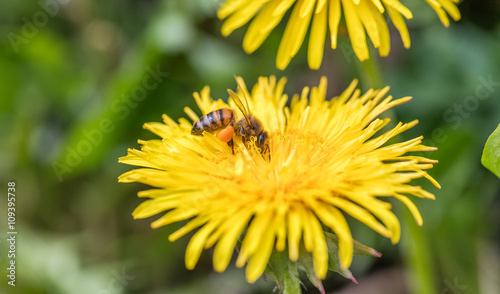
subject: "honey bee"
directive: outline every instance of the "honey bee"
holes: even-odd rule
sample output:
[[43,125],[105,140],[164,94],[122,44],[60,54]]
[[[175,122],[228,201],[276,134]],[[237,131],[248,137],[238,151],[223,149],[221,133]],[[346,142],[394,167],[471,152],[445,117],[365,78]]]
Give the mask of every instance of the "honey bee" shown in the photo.
[[[250,148],[250,143],[255,139],[255,146],[260,149],[263,155],[269,151],[268,138],[268,134],[263,128],[262,123],[253,115],[249,113],[248,100],[243,92],[245,105],[236,93],[228,88],[228,93],[236,105],[243,115],[243,118],[236,120],[236,111],[226,108],[215,110],[201,117],[194,123],[191,134],[194,135],[202,136],[204,131],[214,134],[218,132],[217,136],[219,140],[226,143],[231,147],[234,155],[234,147],[233,136],[235,136],[243,142],[247,148]],[[238,88],[242,88],[238,82]]]

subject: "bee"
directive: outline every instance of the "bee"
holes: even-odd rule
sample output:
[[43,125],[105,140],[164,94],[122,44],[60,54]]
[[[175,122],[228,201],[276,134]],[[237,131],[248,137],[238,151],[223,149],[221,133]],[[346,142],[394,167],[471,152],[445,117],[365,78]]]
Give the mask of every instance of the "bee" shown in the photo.
[[[193,135],[202,136],[204,131],[214,134],[218,132],[217,136],[219,140],[226,143],[231,147],[234,155],[234,147],[233,136],[235,136],[243,142],[247,148],[250,148],[250,144],[255,137],[255,146],[261,150],[261,155],[269,151],[268,138],[268,134],[263,128],[262,123],[253,115],[249,112],[248,101],[244,94],[245,105],[236,93],[228,88],[228,93],[236,105],[243,115],[243,118],[236,120],[236,111],[226,108],[215,110],[199,118],[194,124],[191,133]],[[239,89],[243,88],[238,83]]]

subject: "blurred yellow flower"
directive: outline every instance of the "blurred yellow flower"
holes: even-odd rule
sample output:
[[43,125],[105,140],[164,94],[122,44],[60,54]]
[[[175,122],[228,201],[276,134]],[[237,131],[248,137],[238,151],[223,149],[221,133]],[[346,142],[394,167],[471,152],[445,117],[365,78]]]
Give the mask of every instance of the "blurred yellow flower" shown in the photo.
[[[278,69],[285,69],[291,60],[297,53],[302,44],[312,19],[311,29],[308,48],[308,62],[311,69],[318,69],[322,63],[325,40],[328,26],[331,39],[331,46],[334,50],[337,46],[337,39],[342,9],[345,23],[354,52],[361,62],[369,58],[365,30],[373,45],[379,49],[380,56],[387,56],[390,49],[390,40],[385,11],[399,32],[405,47],[410,48],[410,37],[403,17],[410,20],[413,16],[411,11],[397,0],[225,0],[218,12],[218,17],[225,20],[222,27],[222,35],[227,36],[253,18],[243,41],[243,48],[249,54],[255,51],[264,41],[270,33],[280,22],[288,10],[293,8],[278,50],[276,64]],[[461,16],[456,4],[459,0],[425,0],[436,12],[441,21],[445,26],[449,26],[448,13],[456,22]]]
[[[186,248],[185,262],[188,269],[194,268],[203,250],[214,246],[213,261],[215,271],[225,271],[236,247],[240,247],[236,265],[242,268],[247,262],[246,275],[248,282],[254,282],[263,274],[272,252],[287,250],[291,261],[298,261],[300,243],[312,254],[316,276],[324,280],[328,267],[328,255],[324,229],[338,235],[340,266],[345,269],[351,264],[353,253],[353,239],[344,213],[354,217],[394,243],[400,239],[400,224],[389,203],[382,200],[391,196],[404,203],[410,210],[418,224],[422,225],[422,218],[408,195],[431,199],[435,196],[418,186],[410,185],[411,180],[424,177],[438,187],[438,183],[426,172],[436,161],[406,153],[418,151],[432,151],[436,148],[421,145],[422,137],[387,145],[388,140],[416,125],[417,121],[397,125],[385,133],[379,133],[391,120],[376,118],[384,111],[410,100],[410,96],[395,100],[387,95],[389,87],[360,94],[356,80],[338,97],[326,101],[327,78],[323,77],[318,87],[304,88],[301,94],[293,96],[290,107],[286,106],[288,98],[283,92],[286,80],[272,77],[260,77],[250,94],[241,78],[237,78],[242,87],[237,95],[248,97],[250,111],[261,121],[269,136],[270,156],[262,156],[254,145],[246,146],[240,141],[235,141],[235,153],[215,135],[205,132],[203,136],[191,136],[192,123],[199,118],[190,108],[184,109],[192,121],[182,118],[177,123],[165,114],[162,123],[146,123],[144,127],[159,136],[160,140],[139,141],[142,150],[128,149],[128,155],[119,159],[121,163],[142,167],[125,173],[119,177],[119,182],[140,182],[155,188],[139,192],[138,197],[150,198],[138,206],[133,213],[134,218],[140,219],[167,212],[151,224],[155,228],[181,221],[188,221],[183,227],[169,236],[169,240],[173,241],[198,228]],[[193,95],[203,114],[225,107],[235,108],[233,101],[226,102],[211,99],[209,87],[205,87],[201,92]]]

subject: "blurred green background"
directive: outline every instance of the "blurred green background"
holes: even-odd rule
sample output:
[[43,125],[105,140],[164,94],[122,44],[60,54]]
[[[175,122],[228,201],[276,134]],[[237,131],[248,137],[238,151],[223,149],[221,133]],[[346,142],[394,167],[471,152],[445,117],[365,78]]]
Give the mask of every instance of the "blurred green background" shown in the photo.
[[[116,163],[129,147],[138,147],[137,140],[155,138],[141,126],[145,122],[160,121],[163,112],[176,119],[183,116],[183,106],[195,107],[192,93],[210,84],[214,98],[226,98],[226,88],[235,88],[233,74],[240,75],[252,86],[260,75],[287,76],[289,81],[285,90],[290,95],[307,86],[316,86],[322,74],[329,78],[328,95],[337,96],[354,78],[360,77],[362,89],[389,84],[394,97],[413,96],[413,100],[390,113],[396,120],[406,122],[417,118],[421,124],[403,135],[403,140],[424,134],[426,144],[439,147],[439,151],[426,155],[441,162],[429,173],[443,185],[440,191],[424,181],[420,183],[437,196],[435,201],[415,199],[424,219],[424,226],[417,227],[405,207],[397,202],[394,207],[402,223],[402,241],[395,246],[357,222],[351,221],[354,238],[384,253],[382,258],[355,257],[351,269],[360,283],[356,285],[331,272],[324,282],[327,293],[500,293],[500,180],[480,165],[481,152],[488,136],[500,122],[500,5],[498,1],[466,1],[460,4],[462,20],[445,29],[431,8],[422,1],[401,1],[412,9],[415,18],[407,22],[411,31],[412,47],[405,51],[393,25],[391,55],[385,59],[374,56],[371,62],[362,64],[356,59],[345,36],[341,37],[339,49],[326,51],[321,69],[313,72],[307,68],[305,45],[284,72],[274,67],[276,52],[286,22],[281,23],[257,52],[247,56],[240,47],[245,29],[239,29],[226,39],[220,35],[221,22],[214,16],[220,1],[208,0],[134,0],[124,1],[47,0],[43,1],[3,1],[0,5],[0,132],[3,143],[0,147],[0,178],[3,188],[0,213],[0,263],[2,267],[0,293],[176,293],[271,293],[274,284],[261,280],[251,286],[244,281],[244,270],[234,268],[234,262],[223,275],[212,270],[210,249],[204,252],[195,270],[189,271],[184,268],[184,251],[189,237],[170,243],[166,237],[181,224],[153,230],[149,226],[151,219],[134,221],[130,214],[141,201],[135,194],[147,187],[139,184],[117,184],[117,176],[132,168]],[[16,287],[7,286],[7,181],[16,181],[17,248],[16,253]],[[304,293],[320,293],[311,285],[306,283]],[[380,72],[374,80],[373,70]]]

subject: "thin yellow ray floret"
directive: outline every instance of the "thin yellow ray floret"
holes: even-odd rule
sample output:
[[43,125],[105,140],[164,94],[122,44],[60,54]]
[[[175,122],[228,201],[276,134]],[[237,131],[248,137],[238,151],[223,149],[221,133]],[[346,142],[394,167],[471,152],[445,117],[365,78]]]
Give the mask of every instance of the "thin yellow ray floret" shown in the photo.
[[[259,48],[271,32],[279,23],[282,19],[288,9],[293,3],[296,0],[290,1],[285,1],[285,3],[282,1],[275,1],[271,1],[271,2],[264,7],[251,23],[245,36],[243,42],[243,46],[244,50],[248,53],[252,53]],[[281,7],[280,13],[276,10]]]
[[277,56],[276,63],[277,69],[285,69],[293,57],[297,53],[303,41],[309,25],[313,12],[312,8],[307,9],[304,3],[309,3],[312,1],[302,0],[298,0],[294,7],[288,23],[279,46]]
[[322,63],[324,50],[324,46],[326,37],[327,25],[327,8],[324,2],[321,9],[320,2],[318,2],[318,7],[314,15],[312,23],[311,31],[311,35],[309,40],[308,55],[308,62],[311,69],[318,69]]
[[233,250],[235,247],[239,237],[246,226],[251,216],[251,213],[247,212],[248,213],[236,214],[231,218],[226,221],[225,224],[227,226],[226,230],[220,238],[215,248],[213,258],[214,269],[219,272],[224,271],[227,267],[229,263],[232,256]]
[[342,0],[342,5],[343,9],[350,40],[353,48],[354,52],[360,61],[363,61],[369,58],[368,48],[366,43],[365,30],[362,24],[361,19],[358,15],[357,9],[351,1],[352,0]]

